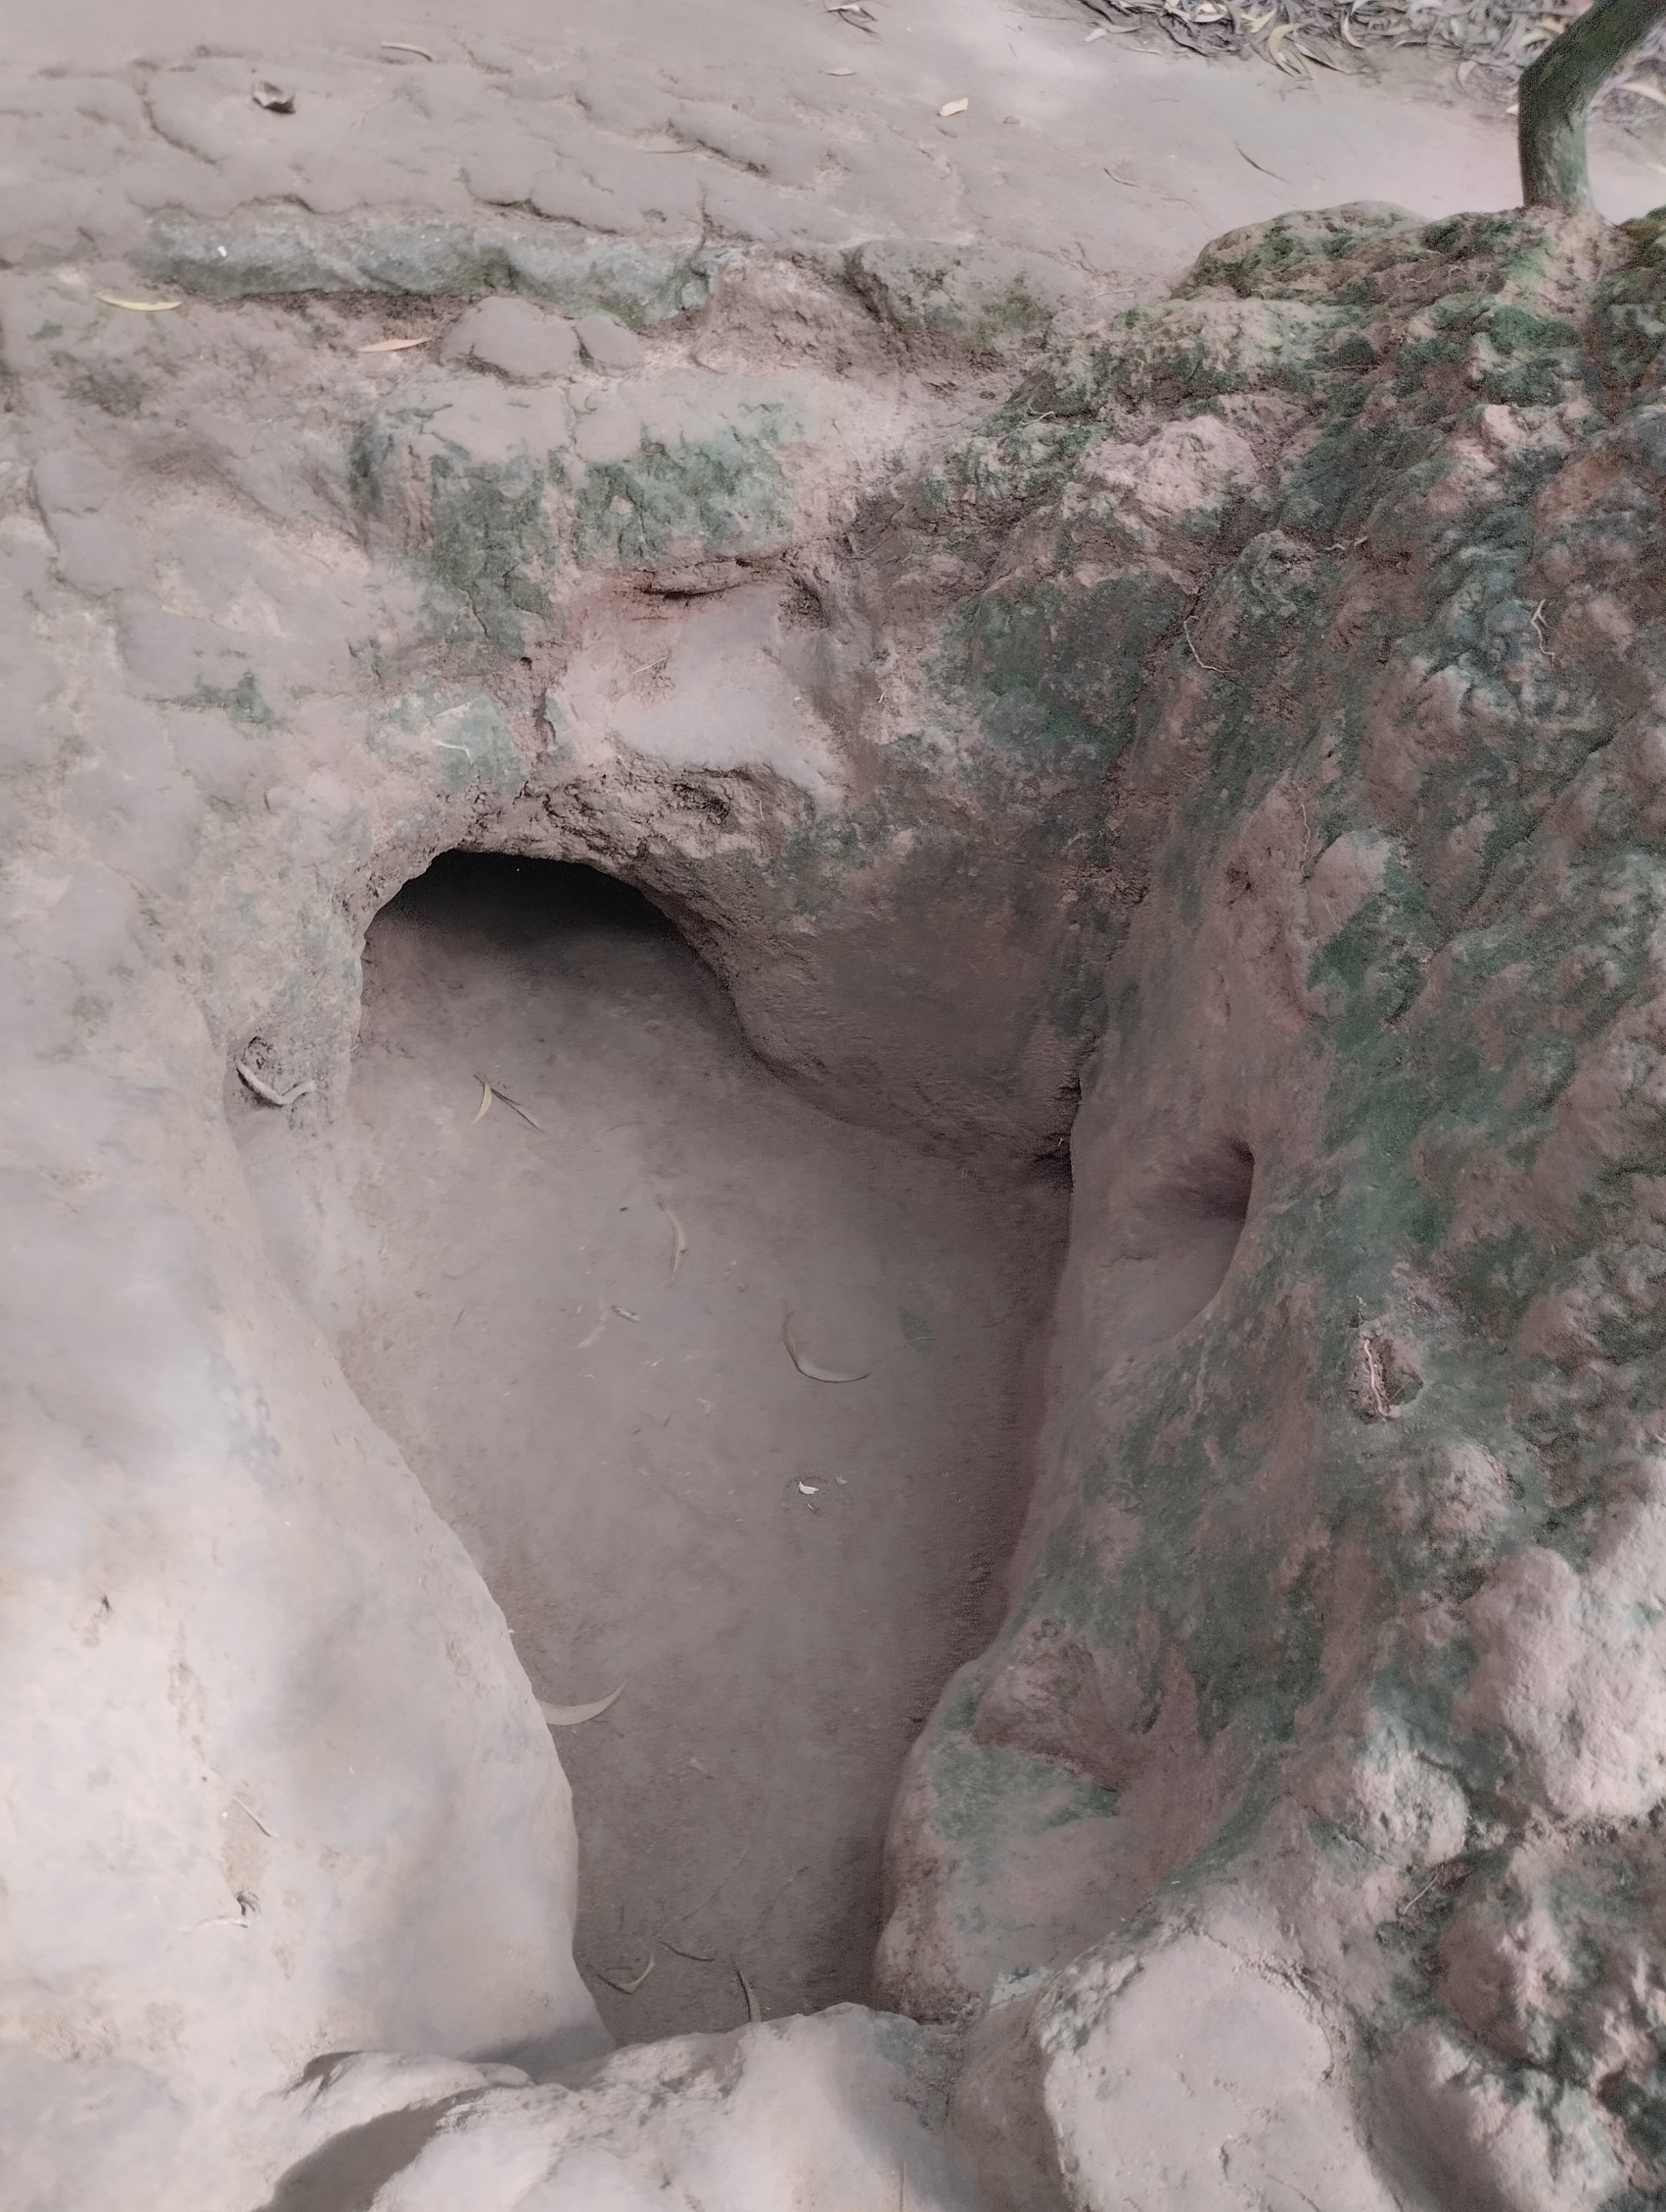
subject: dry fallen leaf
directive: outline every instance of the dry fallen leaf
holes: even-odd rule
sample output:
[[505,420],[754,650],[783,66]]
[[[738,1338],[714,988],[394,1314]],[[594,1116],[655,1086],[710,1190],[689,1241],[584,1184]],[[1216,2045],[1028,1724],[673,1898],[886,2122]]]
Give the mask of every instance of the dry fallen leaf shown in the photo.
[[483,1118],[489,1109],[494,1094],[489,1085],[482,1080],[482,1097],[475,1115],[471,1118],[471,1126]]
[[818,1494],[820,1485],[809,1484],[800,1480],[796,1484],[800,1493],[806,1498],[812,1498]]
[[687,1251],[687,1237],[678,1216],[661,1203],[660,1210],[665,1213],[672,1232],[672,1240],[668,1281],[674,1284],[682,1259]]
[[423,346],[432,342],[430,336],[386,338],[362,345],[356,349],[361,354],[386,354]]
[[1299,46],[1292,43],[1288,52],[1285,51],[1286,40],[1292,40],[1294,27],[1286,23],[1280,25],[1269,33],[1267,42],[1267,54],[1281,70],[1296,77],[1310,78],[1311,72]]
[[655,1954],[651,1948],[647,1964],[639,1974],[633,1978],[628,1978],[614,1976],[599,1968],[595,1970],[602,1979],[621,1993],[631,1994],[640,1988],[652,1972],[655,1961]]
[[758,2000],[753,1987],[737,1963],[735,1966],[736,1976],[747,2002],[749,2023],[760,2024],[763,2017]]
[[557,1705],[539,1700],[539,1709],[547,1724],[551,1728],[575,1726],[599,1716],[609,1709],[622,1694],[625,1684],[622,1683],[614,1692],[600,1699],[584,1705],[567,1706]]
[[183,304],[182,300],[155,301],[137,300],[100,292],[94,295],[95,298],[104,304],[133,312],[146,313],[158,313],[172,311]]
[[790,1315],[783,1322],[783,1342],[795,1367],[799,1372],[809,1379],[831,1383],[848,1383],[866,1379],[868,1370],[853,1373],[843,1373],[827,1370],[807,1359],[802,1355],[793,1340],[790,1328]]
[[267,1103],[277,1108],[287,1108],[302,1097],[314,1091],[317,1085],[311,1080],[304,1081],[285,1091],[281,1091],[267,1083],[246,1059],[239,1059],[234,1064],[235,1072],[250,1090]]
[[635,1323],[640,1321],[640,1315],[616,1304],[611,1306],[611,1311],[628,1322]]
[[385,50],[411,53],[432,64],[435,59],[434,54],[424,47],[405,42],[392,40],[380,41],[380,47]]
[[475,1079],[478,1081],[521,1119],[539,1133],[543,1133],[542,1125],[526,1109],[502,1087],[478,1075],[477,1071]]
[[252,96],[254,104],[269,112],[280,114],[290,114],[295,112],[296,96],[293,90],[268,81],[258,81],[252,88]]
[[967,112],[970,101],[966,98],[960,98],[943,103],[937,111],[939,118],[950,118]]

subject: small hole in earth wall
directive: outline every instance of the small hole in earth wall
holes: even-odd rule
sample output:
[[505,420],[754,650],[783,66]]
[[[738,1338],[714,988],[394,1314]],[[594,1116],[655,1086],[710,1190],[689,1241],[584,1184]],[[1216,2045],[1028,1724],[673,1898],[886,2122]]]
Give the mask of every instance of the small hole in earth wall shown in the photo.
[[1179,1334],[1210,1304],[1225,1281],[1248,1217],[1255,1174],[1254,1155],[1242,1142],[1228,1139],[1183,1159],[1181,1164],[1156,1179],[1128,1205],[1122,1220],[1119,1256],[1111,1262],[1104,1285],[1110,1308],[1106,1320],[1112,1358],[1140,1353]]

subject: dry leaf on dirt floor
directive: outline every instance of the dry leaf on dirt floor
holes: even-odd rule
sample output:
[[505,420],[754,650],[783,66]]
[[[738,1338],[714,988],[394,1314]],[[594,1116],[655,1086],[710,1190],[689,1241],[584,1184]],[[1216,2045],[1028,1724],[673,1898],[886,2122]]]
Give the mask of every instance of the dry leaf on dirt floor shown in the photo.
[[638,1975],[629,1978],[617,1977],[599,1967],[595,1969],[600,1978],[616,1990],[623,1994],[631,1994],[640,1988],[652,1972],[655,1961],[655,1954],[651,1949],[648,1963]]
[[234,1071],[247,1087],[267,1103],[278,1108],[286,1108],[317,1089],[315,1084],[309,1080],[295,1085],[286,1091],[281,1091],[267,1083],[245,1058],[234,1062]]
[[686,1235],[678,1216],[660,1202],[660,1210],[664,1212],[672,1230],[672,1238],[668,1281],[674,1284],[682,1259],[688,1249]]
[[424,47],[406,42],[393,40],[379,41],[381,50],[409,53],[431,63],[435,62],[435,55]]
[[760,2024],[763,2017],[757,1996],[749,1980],[737,1963],[734,1971],[747,2004],[749,2023]]
[[1292,46],[1289,56],[1285,52],[1286,41],[1292,37],[1292,27],[1287,23],[1280,25],[1268,35],[1266,48],[1268,55],[1281,70],[1294,76],[1304,77],[1311,75],[1298,46]]
[[640,1314],[616,1304],[611,1306],[611,1311],[626,1321],[634,1323],[640,1322]]
[[[502,1087],[477,1074],[474,1079],[482,1083],[483,1090],[499,1099],[529,1126],[540,1133],[544,1133],[542,1126],[525,1108]],[[474,1119],[481,1118],[478,1112]],[[483,1114],[484,1106],[479,1111]]]
[[254,104],[271,112],[280,114],[290,114],[295,112],[296,96],[294,91],[269,81],[259,81],[254,86],[251,95]]
[[426,345],[433,342],[430,336],[386,338],[359,346],[356,349],[360,354],[388,354]]
[[104,304],[129,311],[146,313],[168,312],[183,305],[182,300],[155,301],[138,300],[100,292],[94,295],[95,299]]
[[471,1123],[477,1123],[489,1111],[491,1104],[493,1094],[490,1085],[482,1080],[482,1097],[475,1114],[471,1118]]
[[950,118],[967,112],[970,106],[970,100],[966,98],[960,98],[943,103],[937,111],[939,118]]
[[829,1383],[849,1383],[866,1379],[869,1370],[845,1373],[828,1370],[803,1357],[790,1331],[790,1315],[784,1320],[782,1335],[784,1344],[795,1367],[806,1378]]
[[622,1694],[625,1683],[621,1683],[614,1692],[600,1699],[586,1704],[575,1705],[556,1705],[539,1699],[539,1710],[546,1723],[551,1728],[576,1726],[606,1711]]

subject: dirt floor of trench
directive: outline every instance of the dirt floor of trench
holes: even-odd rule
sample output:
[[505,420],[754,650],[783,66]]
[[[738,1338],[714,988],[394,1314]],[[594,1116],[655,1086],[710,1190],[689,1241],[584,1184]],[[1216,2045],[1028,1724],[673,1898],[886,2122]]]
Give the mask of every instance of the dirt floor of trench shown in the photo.
[[[865,1997],[878,1923],[880,1844],[901,1759],[951,1670],[988,1638],[1022,1505],[1030,1368],[1061,1249],[1066,1194],[1056,1179],[996,1182],[900,1139],[843,1123],[797,1096],[751,1054],[721,988],[667,923],[635,894],[586,870],[493,857],[447,855],[382,913],[368,933],[362,1040],[335,1150],[374,1286],[340,1346],[346,1373],[469,1548],[504,1610],[538,1695],[566,1705],[624,1690],[605,1715],[559,1733],[581,1843],[578,1956],[611,2030],[623,2040],[727,2027],[746,2015],[739,1969],[769,2015]],[[788,1354],[787,1322],[802,1359],[859,1382],[811,1380]]]

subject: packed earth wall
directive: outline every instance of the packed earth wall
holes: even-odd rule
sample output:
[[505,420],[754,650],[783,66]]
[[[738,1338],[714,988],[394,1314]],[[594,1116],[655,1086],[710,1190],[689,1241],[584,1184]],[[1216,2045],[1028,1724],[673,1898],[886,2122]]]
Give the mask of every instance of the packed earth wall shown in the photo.
[[[1168,300],[1120,312],[1033,256],[897,238],[818,251],[609,240],[552,208],[466,225],[376,222],[272,204],[156,221],[133,246],[136,294],[24,255],[3,276],[8,1206],[5,1911],[0,2116],[21,2204],[420,2208],[922,2207],[1640,2208],[1666,2190],[1662,1143],[1666,223],[1339,207],[1218,239]],[[306,1282],[276,1265],[234,1140],[240,1117],[286,1115],[303,1152],[346,1095],[371,917],[443,850],[580,860],[639,887],[721,979],[754,1050],[828,1109],[1015,1176],[1069,1166],[1073,1190],[1031,1504],[995,1642],[952,1680],[909,1755],[892,1820],[874,2004],[610,2053],[570,1952],[576,1866],[565,1778],[502,1617],[466,1554],[343,1379]]]

